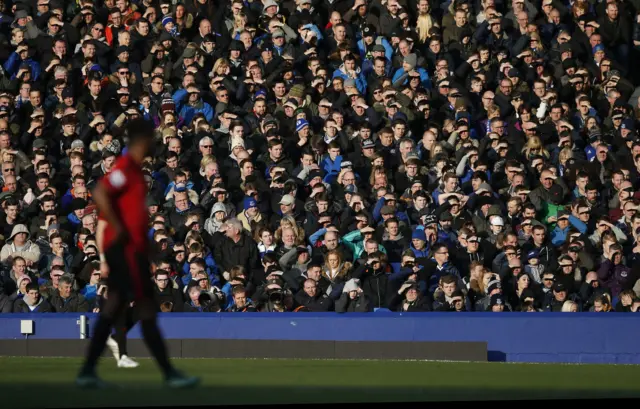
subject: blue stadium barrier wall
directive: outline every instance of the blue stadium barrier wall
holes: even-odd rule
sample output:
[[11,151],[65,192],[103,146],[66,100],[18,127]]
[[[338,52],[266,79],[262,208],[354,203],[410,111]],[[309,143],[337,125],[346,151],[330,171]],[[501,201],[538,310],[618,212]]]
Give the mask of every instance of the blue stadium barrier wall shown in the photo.
[[[544,362],[640,364],[640,314],[548,313],[413,313],[403,314],[378,312],[369,314],[353,313],[349,314],[321,313],[198,314],[194,313],[160,314],[161,327],[165,337],[175,339],[242,339],[364,341],[487,341],[490,361],[509,362]],[[20,322],[23,318],[34,320],[34,334],[29,339],[76,339],[80,337],[78,319],[80,314],[0,314],[0,339],[21,339]],[[96,315],[87,313],[90,335]],[[129,334],[129,338],[141,338],[137,325]]]

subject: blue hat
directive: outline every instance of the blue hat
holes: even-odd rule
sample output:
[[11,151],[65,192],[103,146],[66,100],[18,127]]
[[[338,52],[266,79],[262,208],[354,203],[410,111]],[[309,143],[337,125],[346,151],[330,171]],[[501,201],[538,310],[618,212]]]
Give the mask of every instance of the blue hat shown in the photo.
[[533,259],[535,258],[539,258],[539,251],[537,250],[533,250],[527,253],[527,260]]
[[416,239],[427,242],[426,235],[424,229],[416,229],[412,234],[412,240],[415,239]]
[[100,65],[96,64],[93,64],[89,69],[89,71],[101,71],[101,69]]
[[174,23],[175,25],[174,19],[170,16],[164,16],[166,17],[162,18],[162,25],[165,26],[169,23]]
[[244,210],[247,210],[254,207],[257,207],[257,201],[252,197],[245,197],[243,202]]
[[605,51],[605,49],[604,45],[600,44],[594,46],[592,50],[592,51],[594,54],[599,51]]
[[628,118],[624,120],[621,125],[621,129],[630,130],[635,130],[635,124],[633,119],[629,118]]
[[296,132],[298,132],[305,128],[309,126],[309,123],[304,119],[298,119],[296,122]]
[[402,112],[398,111],[393,117],[393,121],[400,120],[406,123],[408,122],[408,117]]
[[259,89],[254,95],[254,100],[263,97],[261,98],[266,98],[267,94],[265,90],[263,89]]

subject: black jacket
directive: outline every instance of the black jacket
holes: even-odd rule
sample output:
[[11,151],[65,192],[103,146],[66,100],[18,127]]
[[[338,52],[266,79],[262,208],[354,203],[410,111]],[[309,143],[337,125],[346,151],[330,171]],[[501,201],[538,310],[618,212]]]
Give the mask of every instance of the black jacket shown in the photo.
[[154,299],[159,311],[160,309],[160,305],[166,302],[171,302],[173,305],[171,312],[182,312],[184,308],[185,304],[183,295],[178,289],[174,289],[171,284],[161,292],[156,286],[154,290]]
[[42,298],[35,310],[32,311],[22,298],[15,301],[13,308],[13,313],[48,313],[55,312],[50,303],[46,299]]
[[259,253],[255,243],[248,233],[243,232],[240,239],[237,243],[227,237],[214,249],[214,258],[217,264],[220,268],[222,272],[229,272],[233,266],[240,265],[244,266],[247,273],[251,274],[252,270],[259,267]]
[[388,297],[391,292],[389,289],[390,285],[388,280],[389,274],[382,272],[377,272],[371,267],[367,265],[362,265],[354,271],[353,278],[357,278],[361,280],[361,286],[365,295],[367,296],[368,300],[371,304],[372,308],[388,308]]
[[88,312],[89,306],[84,296],[73,292],[67,300],[63,299],[57,292],[49,300],[54,312],[58,313],[71,312]]
[[360,296],[355,299],[351,299],[348,293],[343,292],[340,297],[335,304],[336,312],[340,313],[349,312],[370,312],[374,310],[368,298],[365,294],[361,294]]
[[317,291],[315,297],[311,297],[306,293],[302,290],[297,293],[294,298],[296,302],[299,306],[303,306],[307,308],[310,312],[326,312],[334,310],[334,305],[333,301],[328,296]]

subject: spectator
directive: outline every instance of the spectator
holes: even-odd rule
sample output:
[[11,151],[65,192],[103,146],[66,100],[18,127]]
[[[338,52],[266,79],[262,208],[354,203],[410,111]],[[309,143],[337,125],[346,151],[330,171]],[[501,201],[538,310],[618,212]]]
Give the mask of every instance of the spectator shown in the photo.
[[16,300],[13,308],[13,312],[18,313],[40,313],[55,312],[45,297],[41,296],[37,283],[29,283],[26,288],[26,292],[23,297]]
[[297,293],[295,300],[299,306],[305,307],[311,312],[325,312],[332,311],[334,307],[333,302],[326,294],[322,294],[318,291],[317,284],[313,279],[308,278],[304,282],[303,287],[303,291]]
[[337,301],[335,310],[340,313],[351,312],[369,312],[373,309],[370,304],[368,297],[364,294],[362,289],[359,284],[357,279],[351,279],[346,282],[343,288],[342,293]]
[[[631,312],[640,304],[627,291],[640,288],[640,203],[639,116],[633,91],[640,86],[640,74],[631,69],[640,56],[635,50],[640,26],[632,9],[617,0],[589,9],[578,3],[570,14],[553,2],[483,2],[480,8],[455,0],[442,7],[420,1],[352,2],[270,1],[265,9],[256,2],[226,2],[193,10],[181,4],[132,4],[125,0],[106,12],[103,4],[49,10],[41,3],[36,17],[26,4],[17,3],[4,12],[13,27],[0,49],[4,57],[0,77],[0,303],[28,297],[18,285],[38,284],[40,297],[30,304],[56,306],[62,273],[73,278],[71,298],[81,292],[98,309],[100,284],[92,266],[100,257],[95,237],[97,213],[91,193],[98,179],[111,172],[116,159],[127,152],[127,122],[140,116],[154,123],[157,141],[154,154],[145,160],[143,176],[148,189],[149,236],[154,243],[154,271],[166,271],[167,285],[153,278],[161,311],[185,309],[235,311],[315,311],[333,303],[336,310],[453,311],[560,311],[569,300],[570,310]],[[211,304],[187,297],[193,286],[210,295]],[[360,280],[356,289],[343,293],[351,279]],[[315,281],[315,296],[304,289],[309,280]]]
[[19,224],[14,227],[10,236],[5,244],[0,251],[0,262],[11,264],[13,258],[20,256],[25,260],[28,271],[35,271],[40,260],[40,248],[29,240],[30,235],[25,225]]
[[72,289],[73,283],[73,278],[68,275],[62,275],[59,279],[57,293],[51,296],[49,299],[54,312],[62,313],[63,312],[87,312],[89,308],[88,303],[84,296],[77,293]]
[[168,312],[179,312],[183,311],[184,304],[182,292],[177,287],[172,284],[167,271],[163,270],[156,270],[154,279],[155,281],[155,293],[154,293],[156,302],[159,308],[164,304],[169,303],[171,307]]

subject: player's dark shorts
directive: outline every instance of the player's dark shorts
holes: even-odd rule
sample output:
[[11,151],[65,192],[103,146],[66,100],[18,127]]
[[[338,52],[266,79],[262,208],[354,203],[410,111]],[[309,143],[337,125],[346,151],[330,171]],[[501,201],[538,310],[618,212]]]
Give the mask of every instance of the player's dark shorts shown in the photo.
[[150,278],[151,277],[149,261],[145,253],[138,252],[129,245],[120,241],[116,241],[109,246],[105,251],[106,260],[110,270],[107,282],[109,293],[116,292],[122,296],[122,299],[129,301],[139,301],[143,299],[153,299],[153,284]]

